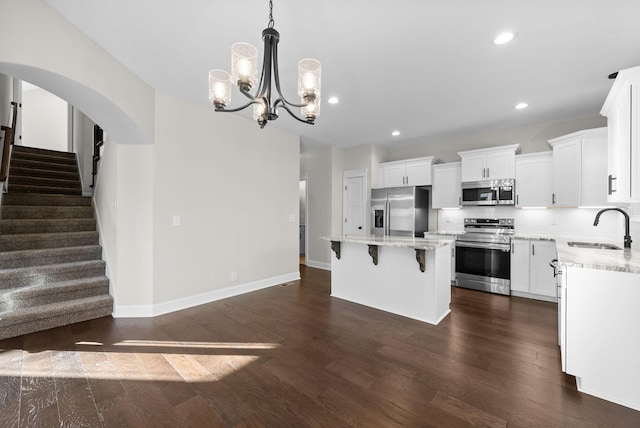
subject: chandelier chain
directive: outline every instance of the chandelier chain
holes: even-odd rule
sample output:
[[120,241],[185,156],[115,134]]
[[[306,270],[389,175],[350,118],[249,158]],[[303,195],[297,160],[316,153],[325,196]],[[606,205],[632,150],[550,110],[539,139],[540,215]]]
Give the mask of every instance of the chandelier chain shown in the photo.
[[272,10],[273,10],[273,4],[272,0],[270,0],[269,3],[269,8],[270,10],[269,15],[269,19],[268,28],[274,28],[274,22]]

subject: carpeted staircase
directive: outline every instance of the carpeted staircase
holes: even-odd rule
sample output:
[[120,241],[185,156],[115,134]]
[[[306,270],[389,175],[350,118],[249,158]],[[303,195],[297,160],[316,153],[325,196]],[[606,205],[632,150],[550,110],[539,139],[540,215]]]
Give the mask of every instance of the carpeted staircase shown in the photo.
[[112,314],[113,300],[109,293],[109,281],[105,274],[105,262],[101,259],[102,251],[99,245],[93,208],[90,197],[83,197],[75,154],[17,146],[12,149],[9,172],[8,192],[3,196],[0,211],[0,340]]

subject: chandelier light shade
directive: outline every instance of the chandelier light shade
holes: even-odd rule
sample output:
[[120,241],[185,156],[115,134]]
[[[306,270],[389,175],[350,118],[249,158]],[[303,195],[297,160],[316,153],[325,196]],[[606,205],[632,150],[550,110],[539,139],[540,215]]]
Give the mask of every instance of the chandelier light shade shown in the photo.
[[298,94],[301,98],[301,103],[305,105],[301,108],[302,114],[305,118],[313,117],[314,118],[318,116],[320,111],[320,89],[321,65],[319,61],[310,58],[301,60],[298,64]]
[[237,85],[247,91],[256,86],[257,82],[257,49],[251,44],[239,42],[232,45],[231,52],[232,52],[231,63],[231,76],[232,82],[236,83]]
[[[209,99],[216,111],[227,112],[236,112],[253,105],[253,117],[262,128],[269,122],[278,118],[278,109],[282,108],[298,121],[313,125],[320,112],[321,66],[319,61],[309,58],[298,61],[298,89],[297,93],[300,98],[300,103],[292,103],[282,95],[279,77],[277,48],[280,35],[274,28],[274,22],[272,14],[273,4],[269,0],[269,20],[268,27],[263,31],[262,36],[264,43],[262,70],[258,82],[257,49],[248,43],[236,43],[232,45],[231,66],[231,74],[223,70],[214,69],[209,71]],[[231,100],[231,84],[236,85],[242,94],[250,100],[246,104],[237,108],[227,108]],[[301,117],[295,114],[291,108],[301,108]],[[249,92],[256,87],[255,96]],[[274,100],[276,93],[278,98]]]
[[231,77],[229,73],[223,70],[215,69],[209,71],[209,99],[215,107],[223,107],[230,102],[231,94]]

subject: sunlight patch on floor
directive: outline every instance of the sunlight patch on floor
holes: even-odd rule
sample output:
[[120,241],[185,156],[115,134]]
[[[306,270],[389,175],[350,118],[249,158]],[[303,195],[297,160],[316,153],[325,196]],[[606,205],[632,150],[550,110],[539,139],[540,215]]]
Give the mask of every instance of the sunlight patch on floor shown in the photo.
[[[124,340],[111,344],[105,344],[95,341],[80,341],[75,344],[79,349],[73,350],[51,350],[30,354],[23,354],[24,359],[21,365],[21,376],[29,378],[42,378],[57,377],[84,379],[133,381],[204,382],[216,382],[240,370],[262,358],[264,351],[279,348],[278,343],[195,342],[140,340]],[[16,376],[15,368],[10,371],[0,367],[0,376]],[[139,346],[140,352],[135,351]]]

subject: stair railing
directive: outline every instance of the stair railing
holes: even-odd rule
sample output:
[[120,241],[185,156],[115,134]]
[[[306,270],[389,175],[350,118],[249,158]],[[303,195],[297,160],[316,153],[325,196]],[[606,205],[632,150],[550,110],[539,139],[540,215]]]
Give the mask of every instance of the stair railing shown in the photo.
[[100,149],[104,143],[104,133],[102,128],[98,125],[94,125],[93,151],[93,160],[92,179],[92,183],[90,187],[92,190],[95,186],[95,181],[97,173],[98,165],[99,160],[100,162]]
[[15,135],[15,130],[17,123],[17,115],[20,105],[12,100],[11,104],[12,114],[12,122],[11,126],[6,126],[2,125],[0,129],[5,132],[4,141],[2,151],[2,157],[0,169],[0,182],[5,182],[8,176],[10,149],[14,143]]

